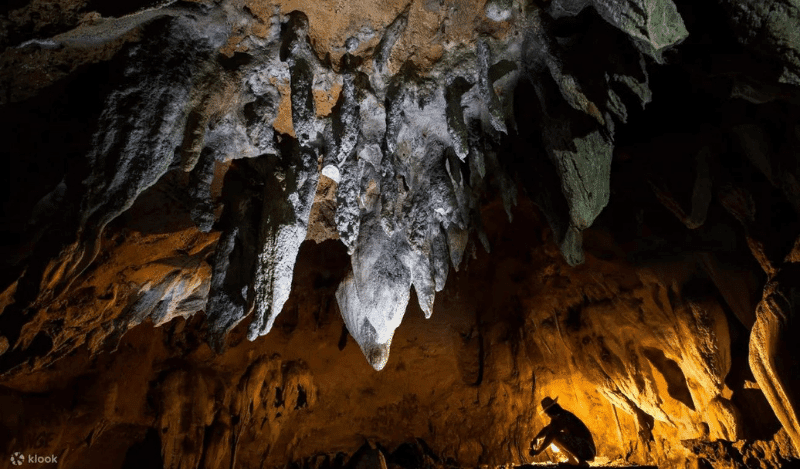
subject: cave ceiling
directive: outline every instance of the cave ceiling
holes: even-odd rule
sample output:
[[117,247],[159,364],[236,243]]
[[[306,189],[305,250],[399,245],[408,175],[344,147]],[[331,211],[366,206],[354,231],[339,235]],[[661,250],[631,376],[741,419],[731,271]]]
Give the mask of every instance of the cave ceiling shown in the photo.
[[0,455],[50,454],[60,467],[200,467],[404,468],[542,463],[560,458],[556,453],[528,456],[528,442],[547,421],[538,402],[550,395],[585,421],[598,443],[598,463],[652,464],[661,467],[787,467],[800,459],[800,128],[800,4],[795,0],[391,0],[380,1],[238,0],[145,1],[13,0],[0,8],[0,105],[3,207],[0,283]]

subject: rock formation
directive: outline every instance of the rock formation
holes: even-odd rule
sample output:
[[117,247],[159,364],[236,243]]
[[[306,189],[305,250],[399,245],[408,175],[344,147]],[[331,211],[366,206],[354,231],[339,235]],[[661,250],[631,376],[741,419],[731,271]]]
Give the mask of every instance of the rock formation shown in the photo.
[[545,422],[535,403],[555,395],[595,433],[601,462],[707,467],[780,467],[800,459],[800,361],[795,339],[800,292],[800,5],[790,0],[507,0],[330,2],[231,0],[104,4],[69,0],[18,0],[0,9],[0,105],[6,158],[0,309],[0,433],[0,456],[53,453],[62,467],[327,467],[455,467],[530,463],[528,441]]

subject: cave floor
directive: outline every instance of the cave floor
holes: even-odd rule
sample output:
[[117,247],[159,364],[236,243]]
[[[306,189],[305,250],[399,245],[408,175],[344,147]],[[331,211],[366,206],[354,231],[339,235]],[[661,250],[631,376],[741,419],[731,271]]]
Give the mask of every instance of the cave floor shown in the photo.
[[[573,469],[580,466],[571,465],[567,463],[539,463],[535,464],[527,464],[516,466],[514,466],[514,469],[527,469],[550,468],[568,468]],[[658,466],[650,465],[625,465],[623,466],[611,464],[596,465],[592,464],[584,467],[603,468],[610,468],[641,469],[658,469]]]

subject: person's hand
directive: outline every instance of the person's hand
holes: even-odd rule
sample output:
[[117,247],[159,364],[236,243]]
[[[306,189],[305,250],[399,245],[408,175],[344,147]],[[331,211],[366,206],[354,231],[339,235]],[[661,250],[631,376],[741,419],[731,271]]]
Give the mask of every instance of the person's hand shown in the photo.
[[530,456],[534,456],[538,455],[541,451],[536,449],[539,445],[540,439],[538,438],[536,439],[531,441],[529,449],[529,454]]

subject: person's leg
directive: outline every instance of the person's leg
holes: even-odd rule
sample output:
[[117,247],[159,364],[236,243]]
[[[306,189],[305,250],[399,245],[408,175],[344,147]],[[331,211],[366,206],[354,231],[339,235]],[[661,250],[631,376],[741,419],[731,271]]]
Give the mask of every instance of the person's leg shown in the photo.
[[583,466],[588,466],[588,463],[583,459],[578,456],[579,452],[574,441],[566,435],[559,434],[552,437],[552,444],[568,457],[568,464]]

